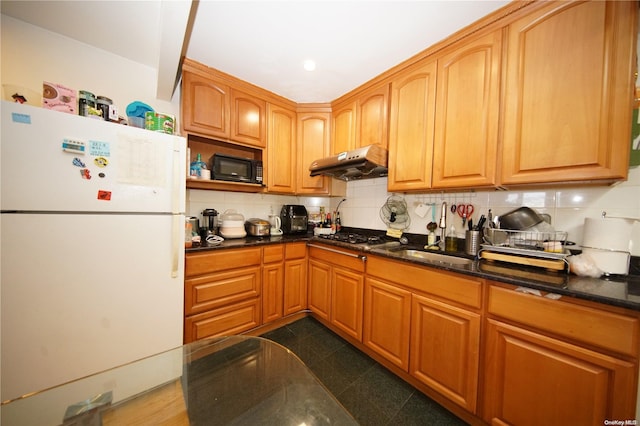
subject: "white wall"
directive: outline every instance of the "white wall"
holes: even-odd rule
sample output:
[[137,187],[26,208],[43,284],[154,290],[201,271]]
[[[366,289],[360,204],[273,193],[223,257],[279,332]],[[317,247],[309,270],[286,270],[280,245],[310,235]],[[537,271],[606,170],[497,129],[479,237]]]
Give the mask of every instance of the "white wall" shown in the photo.
[[43,81],[61,84],[76,90],[87,90],[95,94],[109,97],[118,108],[120,115],[125,116],[126,105],[136,100],[146,103],[158,112],[179,116],[180,104],[179,90],[175,93],[171,102],[156,99],[157,70],[144,65],[15,19],[1,14],[1,58],[0,77],[1,83],[24,87],[41,94]]

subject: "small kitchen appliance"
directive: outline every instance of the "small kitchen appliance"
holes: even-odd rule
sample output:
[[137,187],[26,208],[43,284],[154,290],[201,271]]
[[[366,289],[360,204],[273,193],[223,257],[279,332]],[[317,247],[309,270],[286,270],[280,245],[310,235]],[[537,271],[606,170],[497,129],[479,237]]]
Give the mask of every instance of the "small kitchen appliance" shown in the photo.
[[270,216],[269,214],[269,221],[271,225],[270,231],[270,235],[275,236],[284,234],[283,233],[281,228],[282,226],[282,222],[280,217],[279,216],[275,214],[271,214]]
[[217,222],[217,218],[218,214],[217,210],[209,208],[202,211],[203,221],[203,227],[201,230],[201,234],[206,234],[201,236],[206,239],[207,235],[215,235],[217,226],[218,226]]
[[212,179],[219,180],[263,185],[263,165],[262,161],[253,159],[220,154],[214,154],[212,162]]
[[254,218],[250,218],[245,223],[245,229],[248,235],[253,236],[261,237],[270,235],[270,223],[264,219]]
[[221,236],[228,239],[237,238],[244,238],[246,234],[244,223],[245,223],[244,216],[240,214],[235,210],[229,209],[222,214],[220,218],[220,227],[219,231]]
[[307,233],[308,219],[308,214],[304,205],[283,205],[280,215],[283,234],[302,234]]

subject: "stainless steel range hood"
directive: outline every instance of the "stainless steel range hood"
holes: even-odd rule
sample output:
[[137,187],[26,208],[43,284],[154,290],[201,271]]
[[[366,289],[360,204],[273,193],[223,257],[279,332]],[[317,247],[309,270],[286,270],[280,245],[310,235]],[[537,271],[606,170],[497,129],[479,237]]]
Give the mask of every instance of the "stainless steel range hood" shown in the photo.
[[350,151],[346,151],[334,156],[320,159],[313,161],[309,168],[311,176],[325,175],[346,181],[387,176],[388,153],[385,149],[377,145],[369,145]]

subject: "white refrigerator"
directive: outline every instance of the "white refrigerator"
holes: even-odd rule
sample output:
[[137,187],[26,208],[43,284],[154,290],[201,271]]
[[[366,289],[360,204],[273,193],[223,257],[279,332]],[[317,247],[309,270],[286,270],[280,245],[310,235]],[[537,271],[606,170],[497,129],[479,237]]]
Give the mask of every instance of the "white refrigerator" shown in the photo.
[[186,141],[180,137],[3,101],[0,145],[1,263],[0,300],[1,330],[0,401],[5,401],[179,346],[183,343],[183,305]]

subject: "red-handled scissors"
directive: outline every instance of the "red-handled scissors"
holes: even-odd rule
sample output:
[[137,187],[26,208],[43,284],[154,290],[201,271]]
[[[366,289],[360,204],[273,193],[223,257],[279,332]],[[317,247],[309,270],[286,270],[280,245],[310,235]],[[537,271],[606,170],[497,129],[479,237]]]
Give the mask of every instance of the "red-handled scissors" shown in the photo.
[[464,229],[464,227],[466,222],[472,215],[474,211],[474,206],[471,204],[458,204],[456,210],[457,212],[462,219],[462,225]]

